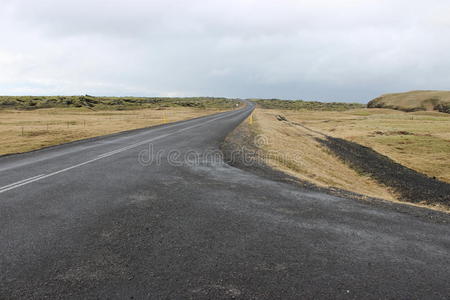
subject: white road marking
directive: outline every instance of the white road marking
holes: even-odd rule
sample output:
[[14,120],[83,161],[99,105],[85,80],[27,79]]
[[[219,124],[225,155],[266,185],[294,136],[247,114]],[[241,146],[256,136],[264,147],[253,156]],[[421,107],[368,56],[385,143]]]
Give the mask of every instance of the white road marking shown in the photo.
[[93,159],[59,170],[48,174],[43,174],[19,181],[0,188],[0,194],[7,191],[47,178],[73,169],[96,161],[125,151],[156,140],[181,132],[194,128],[199,127],[205,124],[221,119],[235,115],[236,114],[231,114],[209,120],[196,125],[189,126],[173,132],[171,133],[165,134],[143,141],[121,148],[102,154]]
[[10,184],[2,187],[0,187],[0,193],[4,191],[6,191],[13,188],[20,186],[29,182],[37,178],[39,178],[45,175],[46,174],[42,174],[29,178],[13,183]]

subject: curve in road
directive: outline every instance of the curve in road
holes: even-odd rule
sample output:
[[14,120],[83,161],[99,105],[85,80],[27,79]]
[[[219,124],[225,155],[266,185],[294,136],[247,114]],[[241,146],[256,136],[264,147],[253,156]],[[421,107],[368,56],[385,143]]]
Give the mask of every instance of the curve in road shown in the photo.
[[339,298],[446,298],[450,296],[450,229],[448,223],[438,223],[396,211],[395,207],[375,207],[370,204],[318,192],[300,189],[294,185],[270,180],[227,165],[220,158],[219,146],[225,136],[251,114],[253,103],[242,109],[176,123],[66,144],[29,153],[0,157],[0,298],[68,298],[73,297],[106,298]]

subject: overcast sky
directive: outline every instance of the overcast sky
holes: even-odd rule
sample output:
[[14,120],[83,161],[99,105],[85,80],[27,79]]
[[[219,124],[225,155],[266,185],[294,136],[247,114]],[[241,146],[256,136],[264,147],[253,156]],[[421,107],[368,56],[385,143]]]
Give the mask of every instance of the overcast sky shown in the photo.
[[365,102],[383,93],[421,89],[450,89],[450,1],[443,0],[205,0],[0,0],[0,95],[73,95],[202,96],[250,97]]

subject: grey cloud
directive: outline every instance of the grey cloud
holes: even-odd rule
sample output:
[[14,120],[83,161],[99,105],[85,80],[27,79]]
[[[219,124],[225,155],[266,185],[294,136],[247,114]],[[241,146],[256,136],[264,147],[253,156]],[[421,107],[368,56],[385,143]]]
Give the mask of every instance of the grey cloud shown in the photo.
[[325,0],[285,0],[281,1],[255,0],[206,1],[156,0],[105,1],[7,0],[0,7],[0,32],[3,42],[0,46],[0,94],[7,94],[76,94],[87,93],[103,95],[200,95],[242,97],[268,97],[366,101],[380,93],[414,89],[448,89],[450,60],[446,52],[450,43],[449,37],[450,27],[442,11],[450,7],[444,0],[426,3],[422,1],[350,0],[341,1]]

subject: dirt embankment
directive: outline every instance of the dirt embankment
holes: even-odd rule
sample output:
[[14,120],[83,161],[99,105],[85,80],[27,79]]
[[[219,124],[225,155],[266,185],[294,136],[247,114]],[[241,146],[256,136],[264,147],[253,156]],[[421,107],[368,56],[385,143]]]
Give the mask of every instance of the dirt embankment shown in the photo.
[[227,137],[220,147],[223,153],[224,161],[230,165],[271,179],[285,181],[294,181],[304,187],[312,188],[316,188],[316,186],[310,182],[299,180],[278,170],[272,168],[265,163],[266,154],[265,152],[258,143],[258,134],[245,123],[239,126],[231,133]]

